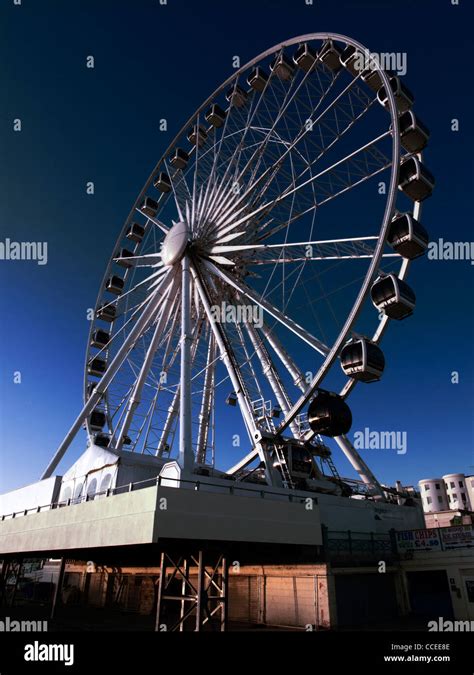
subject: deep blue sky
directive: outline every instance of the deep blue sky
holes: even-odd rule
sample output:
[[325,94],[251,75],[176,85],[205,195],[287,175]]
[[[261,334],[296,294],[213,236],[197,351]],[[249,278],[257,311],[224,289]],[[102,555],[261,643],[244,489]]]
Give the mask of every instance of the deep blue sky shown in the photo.
[[[2,491],[36,480],[77,414],[81,404],[84,354],[88,329],[86,309],[94,305],[98,287],[118,233],[134,199],[168,143],[196,107],[231,73],[231,56],[240,55],[242,63],[279,41],[307,32],[330,31],[351,35],[375,51],[404,51],[409,55],[406,82],[416,94],[416,111],[432,130],[426,160],[437,179],[435,195],[426,203],[423,221],[433,239],[472,240],[472,92],[469,80],[472,63],[469,32],[473,17],[467,0],[453,7],[450,0],[315,0],[311,7],[302,0],[169,1],[164,7],[156,0],[24,0],[21,6],[2,0],[0,54],[3,70],[1,126],[2,170],[0,205],[1,240],[48,241],[49,265],[0,261],[2,323],[0,381],[0,487]],[[382,481],[412,483],[422,478],[457,471],[474,473],[473,440],[473,268],[468,261],[437,262],[424,260],[415,264],[409,280],[418,293],[415,317],[389,331],[383,345],[396,356],[382,383],[374,388],[359,388],[351,401],[355,428],[408,430],[409,447],[404,457],[388,450],[366,451],[365,458]],[[95,181],[96,196],[86,196],[84,187],[87,180]],[[158,120],[164,116],[169,122],[168,133],[158,132]],[[96,69],[87,70],[84,62],[88,54],[95,55]],[[22,133],[11,131],[14,118],[22,119]],[[460,118],[460,132],[450,131],[451,118]],[[459,371],[460,384],[450,384],[451,371]],[[21,371],[22,384],[13,384],[13,371]],[[348,475],[347,464],[339,463],[341,473]]]

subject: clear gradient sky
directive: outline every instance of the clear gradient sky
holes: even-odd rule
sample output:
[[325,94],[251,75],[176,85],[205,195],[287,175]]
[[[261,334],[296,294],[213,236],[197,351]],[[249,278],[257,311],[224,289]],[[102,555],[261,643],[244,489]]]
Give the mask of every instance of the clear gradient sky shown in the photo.
[[[437,178],[435,194],[424,206],[423,222],[433,240],[464,241],[473,240],[472,200],[473,196],[472,131],[473,110],[471,32],[474,14],[468,0],[454,7],[449,0],[315,0],[311,7],[302,0],[169,0],[165,7],[155,0],[24,0],[19,7],[10,0],[3,0],[0,10],[0,60],[3,65],[1,129],[2,169],[0,204],[0,240],[48,241],[48,264],[42,267],[31,261],[0,261],[1,296],[0,429],[0,492],[37,480],[81,407],[84,358],[89,325],[85,313],[94,303],[104,270],[125,217],[153,166],[192,111],[231,73],[231,58],[239,54],[242,63],[274,44],[300,34],[327,30],[349,35],[378,52],[406,52],[409,64],[405,81],[416,95],[416,111],[432,132],[425,160]],[[425,258],[412,267],[410,282],[417,294],[417,310],[411,319],[388,330],[383,346],[395,356],[380,385],[358,388],[351,400],[355,428],[407,430],[409,451],[403,456],[392,450],[367,450],[364,457],[381,481],[412,484],[422,478],[460,471],[474,474],[473,431],[473,267],[469,261],[431,261]],[[95,196],[85,194],[86,181],[95,181]],[[168,118],[168,132],[158,131],[159,118]],[[95,70],[85,68],[87,54],[95,56]],[[77,446],[60,467],[70,464],[80,450]],[[12,131],[15,118],[22,119],[22,132]],[[353,475],[345,463],[338,463],[342,475]],[[225,448],[231,432],[222,431],[220,441]],[[451,119],[459,119],[460,131],[451,131]],[[459,384],[451,384],[451,372],[459,371]],[[14,372],[21,372],[21,384],[14,384]]]

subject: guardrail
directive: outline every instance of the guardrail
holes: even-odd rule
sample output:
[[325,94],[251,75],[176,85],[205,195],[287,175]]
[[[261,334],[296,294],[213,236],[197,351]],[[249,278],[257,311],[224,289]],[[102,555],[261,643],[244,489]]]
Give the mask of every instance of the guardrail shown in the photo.
[[[31,508],[0,516],[0,521],[3,521],[32,514],[96,500],[97,498],[114,496],[154,486],[160,487],[164,483],[172,482],[191,485],[195,491],[208,488],[218,489],[225,494],[236,495],[241,492],[245,492],[254,497],[264,498],[270,496],[276,496],[286,501],[304,503],[309,497],[298,496],[288,493],[248,488],[234,482],[228,486],[219,483],[210,483],[206,481],[194,480],[157,476],[157,477],[131,483],[86,495]],[[317,505],[317,498],[313,496],[313,502]]]

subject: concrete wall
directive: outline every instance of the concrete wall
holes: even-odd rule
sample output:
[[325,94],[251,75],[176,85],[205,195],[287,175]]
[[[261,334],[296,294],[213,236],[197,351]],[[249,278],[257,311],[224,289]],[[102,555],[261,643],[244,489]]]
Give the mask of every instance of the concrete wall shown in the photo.
[[153,543],[160,538],[247,541],[251,542],[322,545],[322,537],[318,508],[306,509],[304,502],[278,502],[258,496],[247,497],[153,486],[152,487],[63,507],[17,519],[0,522],[0,553],[48,551]]
[[417,507],[399,506],[394,504],[380,503],[367,500],[358,500],[321,494],[317,495],[320,513],[321,522],[333,531],[342,531],[388,533],[392,528],[400,530],[424,528],[424,519],[422,509]]
[[152,541],[155,516],[156,488],[151,488],[134,492],[56,509],[11,520],[0,522],[0,554],[14,552],[67,550],[67,549],[148,543]]

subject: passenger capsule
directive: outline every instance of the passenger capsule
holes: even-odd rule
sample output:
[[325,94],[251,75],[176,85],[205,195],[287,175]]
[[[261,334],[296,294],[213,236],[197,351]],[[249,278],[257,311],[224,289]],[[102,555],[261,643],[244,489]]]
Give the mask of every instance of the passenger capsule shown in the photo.
[[103,304],[98,307],[96,314],[97,318],[107,322],[111,323],[115,320],[116,316],[116,309],[114,305],[108,304]]
[[317,58],[317,54],[315,50],[307,43],[302,43],[298,48],[293,56],[293,60],[297,66],[306,72],[310,71],[314,64]]
[[[162,193],[166,193],[170,192],[172,188],[170,179],[167,173],[161,171],[155,178],[153,184],[156,189]],[[156,215],[156,211],[155,214],[150,215]]]
[[98,348],[102,348],[106,346],[110,339],[110,334],[103,330],[99,329],[92,332],[90,346]]
[[[390,86],[394,95],[396,107],[399,113],[403,113],[409,109],[413,104],[414,100],[414,96],[410,90],[403,84],[398,76],[392,76],[389,80]],[[389,103],[388,96],[384,86],[381,86],[377,93],[377,98],[381,105],[388,109]]]
[[429,170],[415,157],[410,157],[401,164],[399,174],[399,189],[405,193],[410,198],[414,201],[422,201],[431,195],[434,189],[435,179]]
[[105,373],[106,369],[106,362],[102,359],[96,358],[92,359],[88,366],[88,373],[94,376],[101,377]]
[[[362,73],[361,78],[374,92],[378,92],[381,87],[383,86],[383,82],[380,70],[373,65],[373,66],[369,63],[369,67],[365,69]],[[387,75],[392,76],[387,71]]]
[[137,223],[133,222],[129,227],[125,236],[130,240],[140,244],[145,234],[145,228],[141,225]]
[[405,258],[412,260],[422,255],[426,252],[429,241],[429,237],[427,232],[421,224],[409,213],[399,214],[393,219],[389,229],[387,241],[394,250]]
[[418,120],[412,111],[408,110],[400,116],[399,123],[401,144],[408,152],[416,154],[422,151],[427,144],[429,137],[429,129],[419,120]]
[[127,258],[134,258],[134,253],[128,249],[122,248],[117,251],[114,257],[116,264],[125,268],[128,269],[132,266],[132,262],[128,261]]
[[89,423],[90,427],[93,431],[101,431],[104,426],[106,422],[106,416],[104,412],[98,410],[94,410],[90,415],[89,419]]
[[347,45],[339,57],[341,65],[343,66],[355,77],[363,72],[366,58],[364,54],[358,49],[352,45]]
[[205,115],[206,121],[214,127],[218,128],[222,127],[225,121],[226,113],[219,105],[213,104],[208,110]]
[[155,217],[157,213],[158,207],[158,203],[153,199],[149,197],[146,197],[140,206],[140,210],[146,215],[151,217]]
[[352,424],[352,413],[342,397],[334,393],[322,390],[318,390],[316,396],[311,402],[308,411],[308,422],[313,432],[326,436],[333,437],[348,433]]
[[340,355],[340,360],[342,369],[347,376],[359,381],[368,383],[379,380],[383,372],[385,365],[385,360],[382,350],[373,342],[365,338],[355,338],[347,343],[343,348]]
[[235,85],[230,88],[227,93],[226,96],[227,101],[232,105],[238,108],[243,107],[246,103],[248,99],[248,95],[246,91],[239,85]]
[[235,407],[237,404],[237,397],[235,392],[231,392],[228,396],[226,400],[227,405],[229,405]]
[[122,293],[124,286],[124,280],[120,277],[116,275],[112,275],[106,282],[105,287],[107,291],[116,295],[120,295]]
[[94,440],[93,441],[96,446],[105,448],[109,446],[110,441],[110,437],[106,434],[100,433],[94,436]]
[[320,50],[319,58],[327,67],[335,73],[339,71],[342,67],[340,60],[340,57],[343,51],[331,40],[327,40]]
[[285,81],[290,80],[293,74],[295,66],[289,58],[282,52],[275,56],[270,66],[271,71],[280,79]]
[[187,135],[189,142],[194,146],[198,145],[199,147],[203,146],[207,138],[207,131],[203,125],[194,125],[189,131]]
[[173,154],[170,158],[170,162],[174,168],[184,170],[189,162],[189,154],[184,150],[180,148],[176,148]]
[[411,315],[416,303],[416,297],[411,288],[394,274],[379,277],[373,284],[370,292],[372,301],[376,308],[382,311],[391,319],[401,320]]
[[265,89],[266,84],[269,78],[268,74],[260,67],[258,66],[254,69],[253,69],[247,79],[247,83],[256,91],[261,92]]

